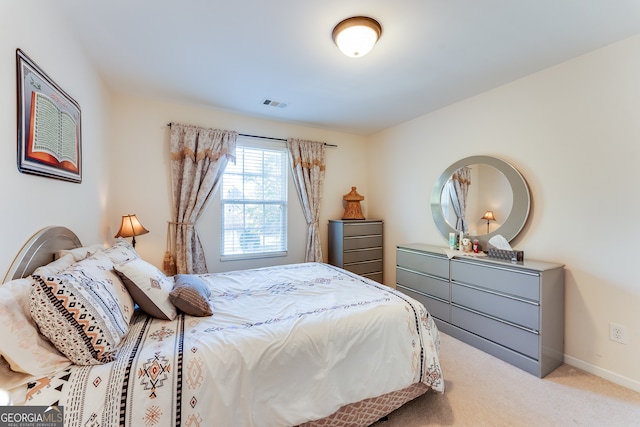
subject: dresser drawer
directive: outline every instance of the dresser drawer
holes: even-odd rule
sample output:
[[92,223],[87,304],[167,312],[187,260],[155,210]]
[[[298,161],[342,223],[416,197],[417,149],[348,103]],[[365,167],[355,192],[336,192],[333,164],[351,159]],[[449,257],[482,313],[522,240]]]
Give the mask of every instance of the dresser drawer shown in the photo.
[[434,296],[447,301],[449,300],[449,282],[446,280],[433,277],[420,273],[407,270],[399,266],[396,271],[396,281],[399,285],[427,294]]
[[362,274],[362,276],[370,279],[382,284],[383,282],[383,273],[381,272],[375,272],[377,273]]
[[452,284],[451,291],[451,299],[452,303],[478,311],[539,332],[539,320],[540,310],[538,305],[536,304],[514,299],[473,288],[457,284]]
[[477,286],[537,302],[540,300],[540,276],[535,273],[515,270],[501,267],[489,266],[457,260],[452,260],[451,265],[451,278],[452,282],[458,282]]
[[397,265],[408,269],[417,271],[444,278],[448,281],[449,273],[449,260],[444,256],[441,257],[398,249],[397,252]]
[[382,260],[376,260],[374,261],[368,261],[356,263],[348,264],[344,264],[344,269],[360,275],[371,273],[382,272]]
[[355,249],[369,248],[378,247],[382,247],[382,236],[365,236],[361,237],[351,237],[345,238],[343,243],[345,251]]
[[351,250],[343,253],[343,261],[345,264],[348,263],[373,260],[382,260],[382,247],[376,247],[378,248],[361,249]]
[[429,313],[434,317],[447,322],[450,322],[450,305],[446,302],[424,295],[403,287],[402,285],[397,285],[397,289],[403,293],[413,298],[423,304]]
[[358,223],[344,224],[343,232],[345,237],[355,236],[372,235],[382,235],[382,222],[376,223]]
[[538,360],[539,358],[539,335],[519,328],[464,309],[452,304],[451,309],[451,323],[461,328],[499,344],[532,358]]

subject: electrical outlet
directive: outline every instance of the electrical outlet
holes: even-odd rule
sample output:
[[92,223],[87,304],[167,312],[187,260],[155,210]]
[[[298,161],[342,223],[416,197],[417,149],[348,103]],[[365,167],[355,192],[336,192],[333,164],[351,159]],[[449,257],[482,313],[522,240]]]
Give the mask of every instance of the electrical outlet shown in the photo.
[[610,323],[610,340],[624,344],[627,344],[627,335],[626,326],[614,323]]

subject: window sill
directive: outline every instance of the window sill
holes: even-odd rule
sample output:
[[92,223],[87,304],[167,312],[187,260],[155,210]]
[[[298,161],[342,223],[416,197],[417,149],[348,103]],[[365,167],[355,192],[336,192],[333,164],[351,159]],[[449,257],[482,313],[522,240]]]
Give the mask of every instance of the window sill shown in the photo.
[[282,252],[275,252],[261,253],[245,254],[223,255],[219,258],[221,262],[228,261],[234,261],[256,259],[271,258],[282,257],[286,257],[288,254],[288,252],[284,251]]

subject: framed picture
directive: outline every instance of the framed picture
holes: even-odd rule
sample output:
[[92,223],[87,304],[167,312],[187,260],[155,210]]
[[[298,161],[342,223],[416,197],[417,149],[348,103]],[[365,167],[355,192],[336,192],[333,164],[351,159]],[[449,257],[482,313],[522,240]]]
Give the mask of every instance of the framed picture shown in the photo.
[[16,49],[17,70],[18,146],[18,168],[20,172],[27,173],[79,183],[82,179],[81,113],[78,103],[67,94],[50,78],[21,50]]

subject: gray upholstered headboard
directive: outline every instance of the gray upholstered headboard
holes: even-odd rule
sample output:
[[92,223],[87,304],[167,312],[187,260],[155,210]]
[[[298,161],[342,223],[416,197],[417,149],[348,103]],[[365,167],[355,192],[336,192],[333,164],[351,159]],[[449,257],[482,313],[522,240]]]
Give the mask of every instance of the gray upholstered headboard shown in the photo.
[[54,260],[56,251],[76,248],[81,246],[81,242],[74,232],[65,227],[57,226],[51,226],[43,229],[34,234],[24,246],[14,260],[4,278],[2,283],[19,278],[28,276],[39,266],[45,265]]

